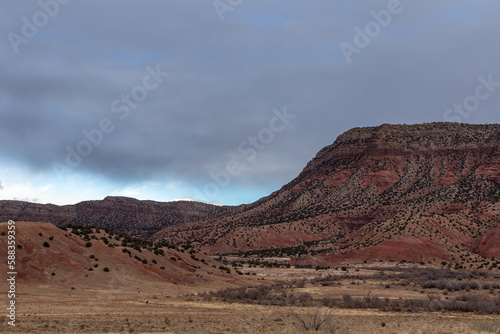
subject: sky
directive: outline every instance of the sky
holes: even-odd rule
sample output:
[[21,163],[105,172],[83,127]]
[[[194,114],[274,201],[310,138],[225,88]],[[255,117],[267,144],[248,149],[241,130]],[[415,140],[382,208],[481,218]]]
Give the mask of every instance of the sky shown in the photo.
[[385,123],[408,124],[431,122],[498,123],[500,100],[500,19],[500,2],[493,0],[436,0],[309,1],[287,0],[147,0],[141,1],[119,0],[42,0],[2,3],[0,12],[0,199],[64,205],[111,196],[123,196],[159,201],[194,200],[217,204],[234,205],[252,202],[277,190],[295,178],[320,149],[333,143],[340,134],[354,127],[375,126]]

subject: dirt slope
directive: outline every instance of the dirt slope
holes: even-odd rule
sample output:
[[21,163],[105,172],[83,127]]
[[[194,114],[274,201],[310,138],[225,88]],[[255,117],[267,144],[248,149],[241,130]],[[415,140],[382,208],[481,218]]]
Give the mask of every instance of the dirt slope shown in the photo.
[[[240,281],[236,276],[218,268],[222,265],[210,257],[193,249],[159,247],[139,241],[128,236],[110,233],[102,229],[83,229],[71,228],[64,230],[56,227],[50,223],[16,222],[16,268],[18,280],[24,284],[44,284],[65,287],[88,287],[110,289],[158,284],[171,293],[181,293],[191,286],[218,287],[225,284],[236,284]],[[7,258],[7,223],[0,223],[0,257]],[[6,262],[1,266],[7,271]]]

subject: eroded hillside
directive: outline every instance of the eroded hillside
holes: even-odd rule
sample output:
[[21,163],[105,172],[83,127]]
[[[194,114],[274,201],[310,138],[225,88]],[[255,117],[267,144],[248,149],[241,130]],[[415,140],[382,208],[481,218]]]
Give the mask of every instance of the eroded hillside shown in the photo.
[[500,125],[472,125],[449,123],[435,123],[419,125],[384,125],[377,127],[352,129],[338,137],[334,143],[320,151],[297,178],[273,194],[227,215],[179,227],[168,227],[155,236],[173,243],[191,241],[211,253],[244,253],[294,256],[294,263],[311,262],[327,263],[346,260],[396,260],[419,261],[430,259],[443,259],[472,266],[484,257],[500,256],[497,243],[500,218]]

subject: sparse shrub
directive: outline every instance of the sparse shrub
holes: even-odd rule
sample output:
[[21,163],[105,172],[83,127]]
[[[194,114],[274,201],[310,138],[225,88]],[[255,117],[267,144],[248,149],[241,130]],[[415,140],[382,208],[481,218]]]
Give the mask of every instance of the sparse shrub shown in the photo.
[[296,279],[292,281],[291,284],[296,286],[298,288],[304,288],[305,286],[305,280],[303,279]]
[[296,314],[292,314],[297,321],[297,327],[302,330],[307,331],[319,331],[325,328],[332,323],[332,318],[329,310],[319,310],[309,309],[307,313],[303,316]]

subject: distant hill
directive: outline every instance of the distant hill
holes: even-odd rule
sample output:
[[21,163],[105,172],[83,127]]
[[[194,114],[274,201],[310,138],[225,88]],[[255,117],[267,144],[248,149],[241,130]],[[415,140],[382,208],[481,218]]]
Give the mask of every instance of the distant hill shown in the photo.
[[84,226],[93,226],[105,228],[138,236],[147,236],[168,226],[179,225],[195,220],[219,215],[230,211],[230,207],[222,207],[196,202],[183,201],[175,202],[163,202],[145,201],[124,197],[107,197],[103,200],[97,201],[86,201],[71,205],[60,206],[49,204],[40,204],[17,201],[0,201],[0,222],[5,222],[9,220],[22,221],[49,222],[61,227],[70,224]]
[[293,256],[293,263],[328,263],[344,261],[369,261],[388,260],[425,261],[441,259],[469,267],[477,267],[485,258],[500,257],[500,125],[473,125],[450,123],[434,123],[417,125],[383,125],[375,127],[352,129],[339,136],[333,144],[322,149],[297,178],[278,191],[252,204],[236,208],[222,216],[210,217],[185,225],[167,227],[155,235],[158,240],[166,240],[173,243],[189,241],[201,246],[204,251],[223,254],[232,253]]

